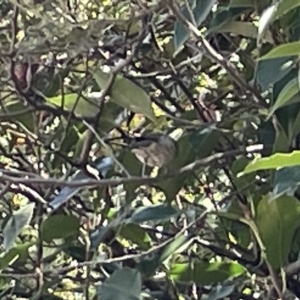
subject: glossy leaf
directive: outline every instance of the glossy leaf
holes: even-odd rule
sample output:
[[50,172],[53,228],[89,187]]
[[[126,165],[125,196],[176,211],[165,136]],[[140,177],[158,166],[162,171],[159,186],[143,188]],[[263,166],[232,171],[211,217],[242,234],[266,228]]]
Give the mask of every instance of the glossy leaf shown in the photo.
[[279,108],[292,103],[300,101],[300,97],[298,97],[299,89],[298,83],[298,79],[295,78],[295,79],[291,81],[283,88],[278,97],[276,100],[275,104],[272,106],[268,116],[269,119],[274,113]]
[[[193,0],[193,5],[192,3],[190,10],[191,8],[197,26],[200,26],[205,20],[214,5],[215,5],[216,1],[214,0]],[[188,39],[190,34],[188,29],[178,20],[175,24],[174,29],[174,40],[175,56],[180,50],[180,49],[187,40]],[[192,22],[191,17],[189,13],[189,8],[188,10],[185,6],[181,12],[184,17],[191,22]]]
[[189,263],[176,263],[172,264],[169,274],[172,279],[176,281],[187,282],[194,282],[198,284],[205,285],[210,285],[223,282],[228,279],[242,275],[246,271],[244,267],[239,264],[235,263],[215,262],[213,263],[193,261]]
[[32,218],[35,206],[35,203],[31,203],[27,205],[22,207],[17,211],[16,210],[8,220],[3,229],[3,246],[5,250],[7,250],[11,249],[14,245],[16,239],[26,225],[28,225]]
[[50,243],[53,239],[57,239],[66,238],[70,236],[75,235],[79,233],[80,223],[79,219],[76,217],[72,215],[53,215],[49,217],[42,223],[41,227],[42,235],[43,240]]
[[300,224],[300,203],[296,198],[285,195],[280,196],[274,199],[267,195],[260,202],[257,208],[256,219],[256,223],[260,236],[264,245],[268,262],[276,269],[281,268],[286,263],[288,255],[291,249],[292,239],[297,228]]
[[276,171],[273,182],[273,194],[276,195],[284,193],[286,193],[291,196],[293,195],[297,188],[300,184],[300,166],[296,166],[292,167],[288,167],[282,168]]
[[88,100],[85,99],[77,94],[73,93],[71,94],[61,95],[49,98],[47,98],[47,102],[48,102],[56,106],[68,111],[73,112],[77,115],[79,116],[90,117],[94,116],[98,113],[99,109],[98,103],[97,103],[96,99],[92,98]]
[[[142,114],[146,117],[152,121],[155,121],[155,116],[151,104],[151,100],[148,94],[144,90],[128,79],[121,76],[122,75],[117,75],[109,93],[111,100],[127,109],[131,110],[133,112]],[[98,69],[93,74],[96,81],[101,90],[104,90],[109,82],[110,75]]]
[[260,158],[255,159],[255,160],[248,164],[246,168],[239,175],[239,176],[243,176],[243,175],[261,170],[276,169],[282,167],[286,167],[300,165],[300,151],[294,151],[291,153],[277,153],[268,157]]
[[300,6],[300,0],[282,0],[284,1],[279,1],[279,3],[275,16],[275,18],[278,18],[292,10],[299,6]]
[[149,221],[162,221],[171,220],[169,219],[176,216],[180,213],[177,210],[170,206],[162,205],[154,205],[156,206],[142,207],[138,208],[132,215],[130,219],[131,222],[137,223],[141,223]]
[[288,43],[278,46],[274,48],[265,55],[259,58],[258,60],[263,60],[267,59],[285,57],[292,56],[296,56],[300,54],[300,42],[298,41],[299,42],[294,42]]
[[135,269],[124,268],[116,271],[103,283],[98,287],[97,292],[99,299],[104,300],[109,300],[113,299],[120,300],[140,300],[141,298],[142,283],[141,274]]
[[282,58],[278,58],[262,60],[258,61],[256,69],[256,75],[257,80],[261,87],[263,91],[267,90],[269,88],[275,83],[284,77],[292,68],[294,64],[294,58],[296,57],[284,57]]

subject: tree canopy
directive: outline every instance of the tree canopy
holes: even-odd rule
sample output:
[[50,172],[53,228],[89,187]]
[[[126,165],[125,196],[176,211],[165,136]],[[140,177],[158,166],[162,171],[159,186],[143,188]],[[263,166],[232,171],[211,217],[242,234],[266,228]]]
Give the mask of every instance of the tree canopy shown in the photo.
[[[0,2],[1,27],[0,68],[0,197],[1,214],[0,299],[85,299],[89,300],[178,299],[247,299],[297,299],[300,295],[300,192],[300,153],[299,149],[300,115],[299,55],[300,51],[300,0],[161,0],[107,0],[103,1],[91,0],[10,0]],[[157,167],[145,166],[132,151],[133,147],[153,147],[155,160],[169,154],[168,162]],[[171,137],[177,147],[165,149],[157,137]]]

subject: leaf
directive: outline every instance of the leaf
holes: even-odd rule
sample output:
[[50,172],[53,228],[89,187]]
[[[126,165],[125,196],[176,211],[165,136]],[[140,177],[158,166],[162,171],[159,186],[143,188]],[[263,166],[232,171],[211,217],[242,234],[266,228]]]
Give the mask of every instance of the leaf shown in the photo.
[[294,42],[288,43],[278,46],[274,48],[266,54],[258,59],[258,61],[264,60],[267,59],[284,57],[291,56],[298,56],[300,53],[300,42],[298,41],[299,42]]
[[16,261],[22,256],[27,253],[28,253],[28,248],[34,245],[36,243],[32,242],[28,242],[30,243],[26,243],[18,245],[10,249],[6,252],[1,254],[0,259],[0,270],[4,270],[7,267],[11,265]]
[[98,113],[99,109],[96,99],[90,97],[88,101],[82,97],[77,94],[73,93],[71,94],[61,95],[49,98],[46,98],[48,102],[65,110],[76,113],[74,114],[76,115],[86,117],[90,117],[94,116]]
[[[3,123],[3,121],[8,121],[14,119],[14,120],[19,122],[24,126],[31,132],[33,132],[35,127],[34,122],[33,111],[27,112],[26,111],[28,108],[28,106],[18,100],[12,100],[7,103],[4,104],[6,105],[1,105],[0,110],[1,114],[0,119]],[[15,112],[17,115],[12,117],[12,116]],[[25,113],[20,114],[20,112],[24,112],[25,111]]]
[[144,276],[149,277],[147,276],[152,276],[156,271],[159,266],[166,260],[176,253],[180,253],[180,252],[185,250],[189,246],[192,241],[193,240],[189,237],[185,235],[181,234],[182,235],[179,235],[173,240],[163,247],[158,250],[156,254],[154,254],[151,258],[145,257],[143,257],[139,263],[138,262],[137,267],[143,275]]
[[32,218],[35,206],[35,203],[31,203],[27,205],[22,207],[17,211],[16,210],[8,220],[3,229],[3,246],[5,250],[8,250],[12,248],[16,239],[26,225],[28,225]]
[[[274,105],[272,106],[267,118],[268,119],[273,115],[276,110],[282,107],[295,102],[299,102],[300,100],[298,96],[299,89],[298,80],[299,79],[295,78],[286,85],[282,90],[278,96]],[[298,97],[293,97],[296,96]]]
[[[235,23],[237,21],[233,21],[236,19],[243,13],[248,9],[243,7],[232,8],[224,7],[219,7],[217,11],[213,16],[212,20],[210,21],[209,28],[206,34],[207,35],[212,33],[215,32],[227,32],[226,28],[224,31],[223,31],[223,27],[234,27],[229,24]],[[255,39],[257,35],[257,27],[255,27]],[[245,22],[238,22],[241,23],[247,23]]]
[[132,223],[130,223],[122,226],[119,232],[120,236],[121,236],[126,239],[131,241],[136,244],[143,250],[148,250],[150,247],[151,238],[150,237],[144,228]]
[[275,15],[275,19],[276,19],[287,13],[293,9],[299,6],[300,6],[300,0],[282,0],[284,1],[279,1],[279,4]]
[[54,239],[61,239],[66,238],[70,236],[78,234],[80,226],[80,222],[78,218],[72,215],[53,215],[48,218],[42,223],[41,228],[42,236],[43,240],[49,243]]
[[[193,15],[196,22],[197,27],[201,25],[205,20],[208,15],[211,11],[212,7],[216,4],[216,0],[194,0],[194,8],[190,10],[192,10]],[[187,28],[179,20],[175,22],[174,29],[174,47],[175,51],[174,56],[175,56],[179,53],[181,48],[185,42],[186,42],[189,37],[189,32]],[[184,17],[190,22],[192,22],[189,12],[189,8],[188,10],[186,6],[181,12]]]
[[274,2],[271,6],[267,7],[263,12],[259,20],[258,28],[257,43],[258,48],[259,46],[269,25],[274,19],[277,9],[279,3],[278,2]]
[[177,216],[179,212],[174,208],[170,206],[164,205],[154,205],[156,206],[142,207],[138,208],[132,215],[130,219],[131,222],[137,223],[141,223],[149,221],[161,221],[170,220],[170,218]]
[[[258,32],[257,28],[254,24],[250,22],[236,21],[231,21],[229,22],[224,24],[218,28],[217,28],[213,31],[217,32],[222,33],[230,33],[256,39],[257,37]],[[264,39],[268,42],[273,43],[273,40],[270,32],[266,32]]]
[[[155,116],[151,104],[151,100],[148,94],[144,90],[128,79],[121,76],[122,75],[117,75],[109,93],[112,101],[132,111],[133,112],[142,114],[146,117],[152,121],[155,121]],[[103,90],[106,88],[109,81],[110,75],[99,69],[95,71],[94,70],[93,75],[99,87]]]
[[274,195],[278,195],[284,193],[285,193],[291,196],[293,195],[300,183],[300,166],[295,166],[293,167],[288,167],[282,168],[276,171],[275,174],[273,182],[273,193]]
[[282,267],[286,263],[291,247],[293,237],[296,230],[300,223],[300,203],[296,198],[285,195],[280,196],[274,199],[267,195],[260,202],[257,208],[256,219],[256,224],[261,238],[266,250],[266,256],[268,261],[276,270]]
[[286,167],[300,165],[300,151],[294,151],[291,153],[277,153],[268,157],[260,158],[255,159],[255,160],[248,164],[246,168],[242,172],[238,174],[238,176],[242,176],[253,172],[261,170],[276,169],[282,167]]
[[275,83],[284,77],[293,67],[294,63],[294,58],[296,57],[292,56],[294,57],[286,57],[270,59],[262,60],[258,61],[256,68],[255,74],[256,78],[262,89],[262,91],[266,91],[269,88]]
[[109,279],[108,279],[98,287],[97,292],[98,299],[105,300],[113,300],[111,299],[120,300],[139,300],[141,299],[140,295],[142,290],[142,282],[141,275],[138,270],[134,269],[124,268],[116,271],[111,275]]
[[244,7],[253,8],[253,0],[231,0],[229,6],[230,7]]
[[169,274],[172,279],[176,281],[185,282],[193,282],[197,284],[206,285],[210,285],[223,282],[228,279],[242,275],[246,271],[244,267],[237,263],[217,262],[210,263],[208,262],[201,262],[193,261],[189,263],[176,263],[171,265]]

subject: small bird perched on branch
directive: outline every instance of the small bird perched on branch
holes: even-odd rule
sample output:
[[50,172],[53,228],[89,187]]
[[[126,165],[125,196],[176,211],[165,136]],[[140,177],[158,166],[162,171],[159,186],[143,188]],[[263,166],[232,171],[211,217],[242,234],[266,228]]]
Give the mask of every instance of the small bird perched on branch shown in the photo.
[[172,161],[175,157],[177,153],[177,147],[176,142],[172,138],[167,135],[160,133],[148,133],[150,134],[145,134],[139,137],[135,137],[135,141],[130,144],[130,149],[143,164],[152,167],[161,167],[166,165]]

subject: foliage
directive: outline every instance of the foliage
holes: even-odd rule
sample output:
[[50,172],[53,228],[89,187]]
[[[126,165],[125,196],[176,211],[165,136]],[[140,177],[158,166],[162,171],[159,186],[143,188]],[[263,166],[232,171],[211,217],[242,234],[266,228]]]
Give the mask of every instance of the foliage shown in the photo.
[[[300,89],[299,85],[300,21],[300,1],[294,0],[190,0],[135,1],[35,0],[1,1],[0,158],[1,212],[0,299],[227,299],[296,299],[300,297],[299,280],[300,227],[299,176]],[[177,155],[169,165],[160,169],[144,168],[128,147],[138,133],[158,132],[170,135],[177,142]]]

